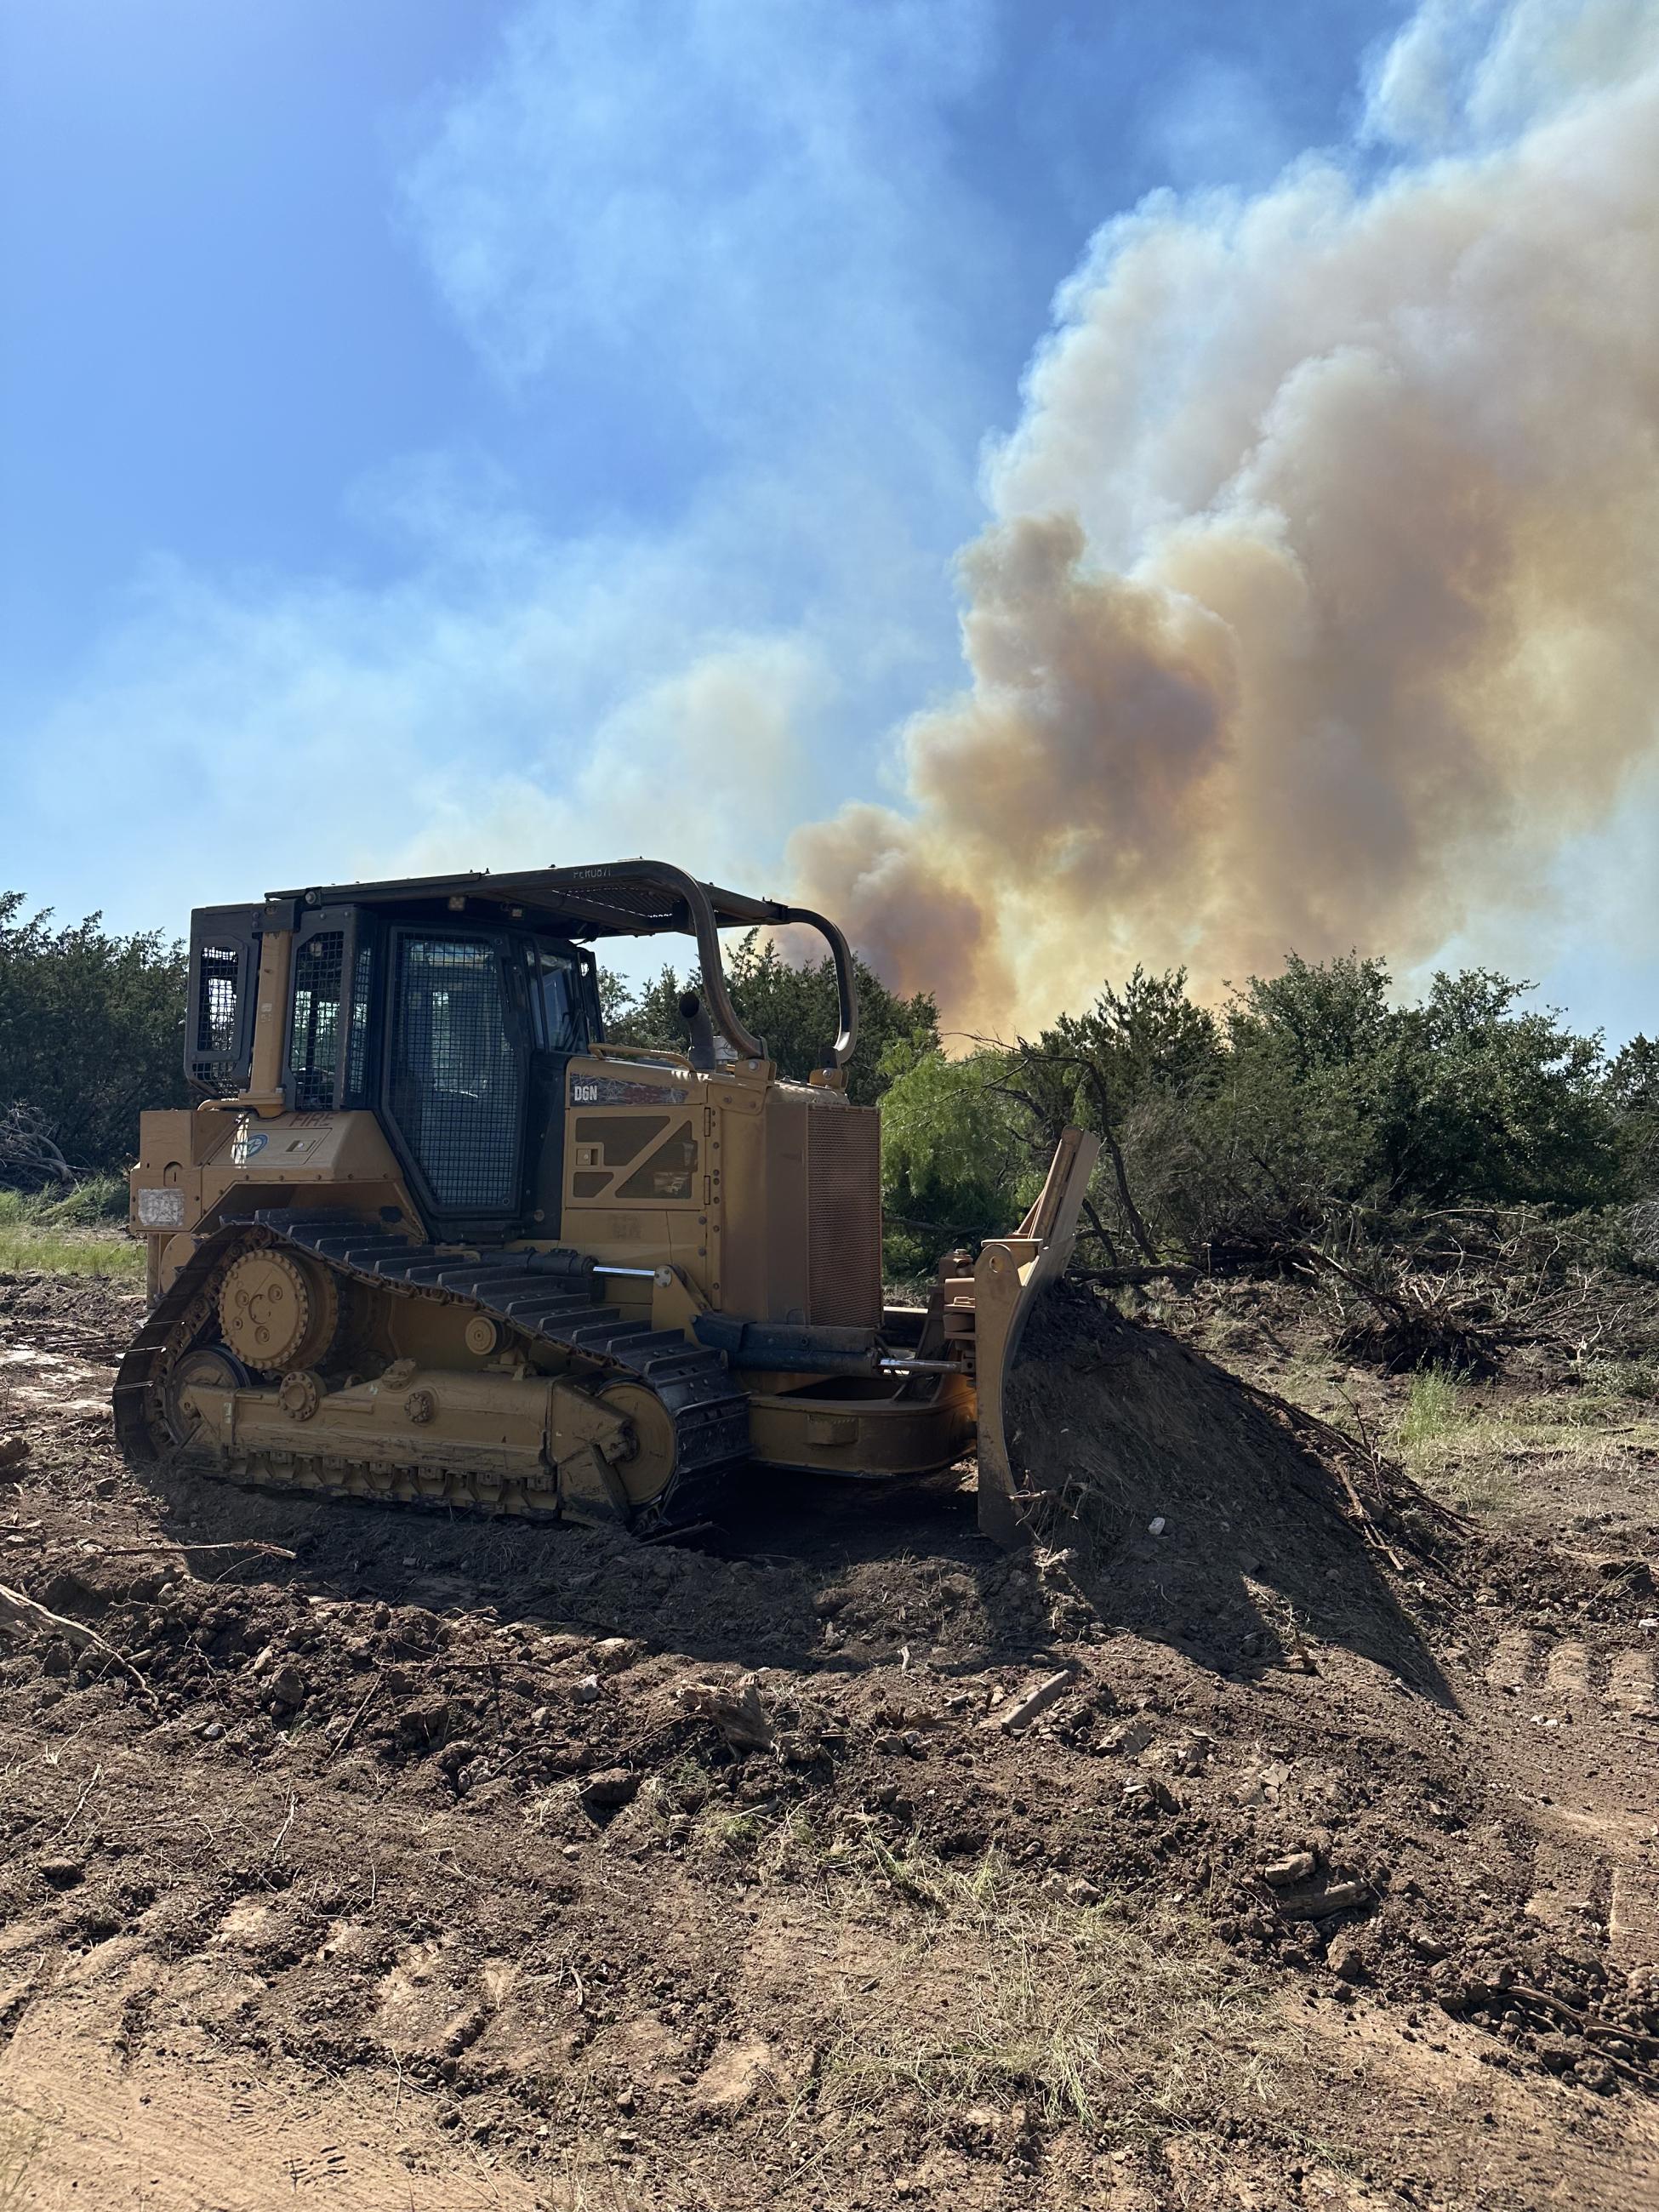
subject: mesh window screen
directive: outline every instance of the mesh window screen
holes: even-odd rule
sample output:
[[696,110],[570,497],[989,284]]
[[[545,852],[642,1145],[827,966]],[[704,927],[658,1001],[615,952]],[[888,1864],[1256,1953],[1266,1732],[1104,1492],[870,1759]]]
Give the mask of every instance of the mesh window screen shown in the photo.
[[290,1055],[296,1106],[302,1110],[332,1106],[338,1058],[344,933],[325,930],[306,939],[299,946],[294,962],[294,1011]]
[[197,1050],[203,1054],[228,1054],[234,1051],[237,1036],[239,955],[234,946],[204,945],[200,955],[201,981]]
[[500,965],[488,940],[407,937],[399,942],[395,994],[391,1110],[420,1164],[438,1206],[446,1212],[509,1212],[517,1202],[522,1107],[518,1062],[510,1036]]
[[369,944],[359,945],[354,964],[348,1056],[348,1091],[354,1098],[361,1098],[364,1092],[373,951]]

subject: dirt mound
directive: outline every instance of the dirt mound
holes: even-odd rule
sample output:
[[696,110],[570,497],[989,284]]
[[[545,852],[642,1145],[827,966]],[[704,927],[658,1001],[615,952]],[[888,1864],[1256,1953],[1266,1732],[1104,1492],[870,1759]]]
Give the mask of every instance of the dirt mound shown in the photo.
[[1062,1281],[1045,1292],[1029,1322],[1007,1391],[1011,1454],[1022,1480],[1042,1498],[1036,1522],[1048,1541],[1070,1553],[1075,1577],[1104,1620],[1175,1644],[1223,1672],[1255,1674],[1311,1641],[1340,1644],[1437,1695],[1448,1694],[1418,1620],[1405,1610],[1382,1564],[1390,1547],[1447,1542],[1446,1528],[1419,1525],[1425,1501],[1388,1494],[1373,1472],[1374,1511],[1292,1413],[1161,1329],[1123,1319],[1089,1291]]

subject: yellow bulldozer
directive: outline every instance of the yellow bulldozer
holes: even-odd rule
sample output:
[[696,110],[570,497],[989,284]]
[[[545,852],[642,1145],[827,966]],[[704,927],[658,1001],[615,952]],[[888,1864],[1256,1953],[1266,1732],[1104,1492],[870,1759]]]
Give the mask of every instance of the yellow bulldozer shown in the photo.
[[[333,1495],[668,1531],[714,1516],[721,1479],[739,1465],[878,1479],[944,1470],[977,1449],[981,1525],[1012,1542],[1023,1520],[1003,1420],[1003,1383],[1033,1299],[1067,1257],[1098,1140],[1067,1129],[1038,1200],[1013,1233],[945,1261],[925,1307],[883,1304],[878,1112],[846,1096],[858,1024],[855,969],[841,929],[816,913],[708,886],[669,864],[634,862],[307,888],[192,914],[185,1062],[198,1106],[143,1114],[130,1223],[148,1246],[149,1316],[119,1367],[114,1396],[118,1438],[134,1463],[173,1462],[208,1478]],[[785,1080],[731,1001],[720,951],[721,929],[817,930],[832,954],[840,1020],[808,1082]],[[702,987],[681,999],[682,1048],[632,1048],[605,1041],[594,944],[669,932],[694,939]]]

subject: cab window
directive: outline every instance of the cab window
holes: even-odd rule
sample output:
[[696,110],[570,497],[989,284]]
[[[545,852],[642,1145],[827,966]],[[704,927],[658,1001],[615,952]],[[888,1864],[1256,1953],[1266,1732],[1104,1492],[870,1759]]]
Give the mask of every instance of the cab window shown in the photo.
[[559,1053],[574,1053],[585,1049],[588,1042],[580,970],[574,957],[538,943],[527,948],[532,997],[537,1009],[538,1035],[544,1049]]

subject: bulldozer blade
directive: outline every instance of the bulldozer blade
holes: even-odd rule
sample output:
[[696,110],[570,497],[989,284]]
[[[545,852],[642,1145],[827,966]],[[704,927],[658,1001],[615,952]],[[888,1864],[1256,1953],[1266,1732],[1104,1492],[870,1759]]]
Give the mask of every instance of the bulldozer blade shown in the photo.
[[1102,1145],[1098,1136],[1070,1126],[1062,1132],[1041,1194],[1013,1235],[985,1243],[974,1268],[975,1354],[978,1407],[978,1520],[981,1531],[1007,1549],[1026,1540],[1027,1531],[1018,1481],[1011,1460],[1006,1422],[1006,1389],[1030,1312],[1044,1286],[1065,1273],[1075,1238],[1079,1216]]

